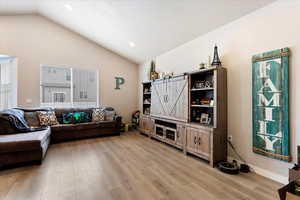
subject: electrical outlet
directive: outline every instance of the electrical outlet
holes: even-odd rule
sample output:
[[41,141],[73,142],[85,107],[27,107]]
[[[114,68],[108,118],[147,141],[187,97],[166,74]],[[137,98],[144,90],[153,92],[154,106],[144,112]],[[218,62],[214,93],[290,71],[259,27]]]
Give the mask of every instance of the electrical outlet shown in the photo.
[[233,136],[231,135],[228,136],[228,141],[232,142],[233,138]]

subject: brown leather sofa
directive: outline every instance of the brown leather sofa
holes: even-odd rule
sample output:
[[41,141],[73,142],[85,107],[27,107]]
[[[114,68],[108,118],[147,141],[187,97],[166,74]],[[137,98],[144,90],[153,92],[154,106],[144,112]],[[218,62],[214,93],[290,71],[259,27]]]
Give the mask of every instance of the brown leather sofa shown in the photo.
[[[59,122],[59,125],[51,126],[44,130],[26,133],[18,133],[9,122],[0,118],[0,168],[9,166],[22,164],[26,162],[32,162],[40,164],[45,156],[50,143],[54,143],[77,139],[109,135],[120,135],[121,123],[121,117],[116,117],[112,118],[112,116],[107,120],[99,122],[92,122],[76,124],[62,124],[62,117],[63,113],[78,112],[87,112],[92,114],[92,108],[66,108],[64,109],[54,109],[57,118]],[[24,117],[30,127],[35,127],[40,126],[36,112],[42,110],[51,110],[49,109],[20,109],[24,111]],[[113,108],[102,107],[108,112]]]

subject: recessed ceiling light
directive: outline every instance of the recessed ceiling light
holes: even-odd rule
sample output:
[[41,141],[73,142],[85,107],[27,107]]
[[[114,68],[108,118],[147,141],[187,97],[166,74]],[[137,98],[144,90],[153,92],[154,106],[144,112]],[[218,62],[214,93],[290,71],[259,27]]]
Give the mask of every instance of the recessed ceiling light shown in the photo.
[[69,4],[65,4],[64,7],[70,11],[74,10],[73,9],[71,5]]
[[135,47],[136,46],[134,42],[129,42],[129,46],[131,47]]

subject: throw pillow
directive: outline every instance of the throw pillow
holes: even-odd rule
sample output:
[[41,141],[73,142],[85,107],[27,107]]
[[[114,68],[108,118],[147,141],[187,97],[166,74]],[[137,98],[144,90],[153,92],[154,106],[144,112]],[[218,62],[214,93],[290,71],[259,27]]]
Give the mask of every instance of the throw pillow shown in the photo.
[[91,113],[87,112],[81,112],[81,117],[82,115],[83,122],[91,122],[92,121],[91,117]]
[[50,126],[59,124],[58,122],[54,111],[37,111],[38,116],[40,123],[41,126]]
[[74,120],[74,113],[63,113],[62,116],[63,120],[63,124],[72,124]]
[[116,113],[115,110],[111,109],[107,109],[105,113],[106,113],[106,118],[105,116],[106,120],[111,121],[115,120]]
[[99,121],[104,121],[105,119],[105,110],[103,109],[96,108],[98,109],[93,109],[92,116],[92,121],[96,122]]
[[73,123],[83,123],[90,122],[91,120],[90,114],[86,112],[75,112],[73,116]]
[[27,122],[29,126],[29,127],[33,128],[37,128],[40,127],[40,122],[38,116],[36,112],[24,112],[24,117]]

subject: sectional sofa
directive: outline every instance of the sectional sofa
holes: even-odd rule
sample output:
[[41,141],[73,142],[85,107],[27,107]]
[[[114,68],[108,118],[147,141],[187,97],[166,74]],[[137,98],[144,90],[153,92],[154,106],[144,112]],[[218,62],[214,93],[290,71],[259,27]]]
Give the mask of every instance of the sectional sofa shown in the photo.
[[[45,127],[41,130],[23,133],[18,133],[12,123],[2,117],[0,111],[0,169],[18,165],[30,162],[31,163],[36,163],[41,164],[51,143],[55,143],[78,139],[101,136],[108,135],[120,135],[121,123],[121,117],[115,116],[106,117],[106,120],[97,122],[93,122],[70,124],[63,124],[63,113],[81,112],[85,112],[92,114],[94,108],[77,108],[53,109],[49,108],[27,109],[23,109],[17,108],[23,111],[25,121],[27,122],[30,127],[35,128],[39,126],[39,120],[37,115],[37,111],[45,111],[54,110],[59,124],[49,127]],[[100,107],[109,115],[115,111],[111,108],[105,107]]]

